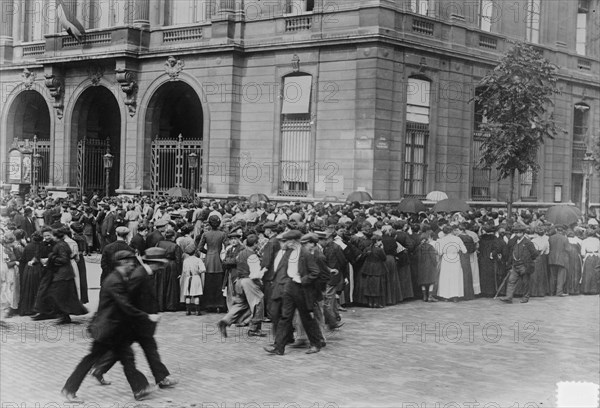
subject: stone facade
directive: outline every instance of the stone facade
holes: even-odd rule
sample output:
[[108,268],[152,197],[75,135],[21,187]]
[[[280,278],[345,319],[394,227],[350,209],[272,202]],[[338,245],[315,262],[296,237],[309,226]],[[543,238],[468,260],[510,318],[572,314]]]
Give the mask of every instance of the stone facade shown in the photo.
[[[333,195],[341,199],[354,190],[365,189],[377,200],[398,200],[409,194],[420,195],[436,189],[456,198],[503,201],[507,199],[508,184],[491,179],[480,193],[474,194],[476,150],[473,97],[477,83],[496,64],[514,40],[526,40],[530,0],[483,2],[491,8],[489,29],[482,29],[482,2],[465,0],[451,2],[382,0],[330,2],[326,0],[304,1],[187,1],[191,8],[203,5],[202,21],[178,24],[170,1],[124,0],[131,11],[110,28],[98,28],[85,11],[90,0],[66,2],[88,31],[82,44],[58,30],[56,21],[46,22],[43,40],[31,41],[25,1],[3,0],[0,46],[1,123],[0,157],[7,157],[13,138],[50,138],[47,189],[66,189],[78,186],[78,141],[84,138],[106,138],[116,159],[110,184],[118,192],[133,194],[152,191],[152,141],[156,138],[202,139],[202,161],[196,188],[207,194],[247,194],[292,195],[320,198]],[[598,0],[588,0],[587,33],[585,55],[576,54],[578,2],[542,1],[539,17],[539,50],[559,67],[561,95],[555,98],[555,117],[568,133],[545,144],[539,153],[541,169],[533,181],[520,177],[516,198],[548,202],[580,200],[580,161],[586,146],[574,139],[575,104],[587,105],[585,143],[600,132],[600,25],[598,21]],[[405,184],[407,153],[407,118],[410,77],[429,82],[428,133],[422,155],[423,182],[412,192]],[[284,183],[290,172],[281,162],[295,150],[281,134],[291,119],[281,111],[289,96],[283,81],[293,75],[311,75],[309,108],[300,121],[306,133],[299,183]],[[46,117],[32,127],[22,124],[32,106]],[[591,181],[592,202],[600,202],[600,185],[597,173]],[[41,95],[47,106],[28,103],[33,91]],[[183,186],[189,187],[189,176],[182,174]],[[423,4],[428,3],[427,15],[421,15]],[[6,166],[2,166],[2,180],[6,179]]]

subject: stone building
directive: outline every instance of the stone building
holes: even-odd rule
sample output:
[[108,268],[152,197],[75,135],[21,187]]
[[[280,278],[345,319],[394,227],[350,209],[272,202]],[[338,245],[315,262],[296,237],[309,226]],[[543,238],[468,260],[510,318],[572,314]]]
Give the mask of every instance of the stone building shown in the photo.
[[[108,181],[111,192],[134,194],[164,191],[172,186],[191,187],[192,179],[187,157],[193,151],[202,159],[194,174],[195,190],[214,195],[264,193],[268,195],[319,198],[335,196],[341,199],[354,190],[367,190],[377,200],[397,200],[438,190],[464,200],[503,201],[507,199],[508,183],[496,181],[494,173],[477,165],[481,140],[477,127],[482,118],[471,101],[478,82],[496,64],[515,39],[532,42],[559,68],[561,95],[555,98],[555,116],[567,134],[545,144],[539,153],[541,171],[519,175],[516,188],[518,201],[580,202],[583,179],[581,163],[588,142],[600,133],[600,47],[599,0],[560,1],[554,0],[234,0],[63,0],[65,7],[83,24],[87,32],[81,42],[67,35],[56,20],[57,0],[3,0],[0,30],[1,135],[0,156],[9,164],[11,147],[30,143],[35,134],[42,163],[37,179],[47,191],[76,190],[87,193],[106,186],[102,158],[108,149],[115,159]],[[600,185],[597,173],[591,181],[591,202],[599,202]],[[10,181],[10,165],[2,165],[2,181]]]

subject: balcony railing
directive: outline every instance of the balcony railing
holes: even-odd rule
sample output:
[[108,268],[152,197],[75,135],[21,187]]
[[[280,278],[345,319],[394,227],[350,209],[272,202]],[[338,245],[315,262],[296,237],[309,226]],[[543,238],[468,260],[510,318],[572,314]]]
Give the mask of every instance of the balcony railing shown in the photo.
[[497,49],[498,42],[497,38],[492,37],[485,35],[480,34],[479,37],[479,46],[483,48],[493,49]]
[[23,47],[23,56],[37,55],[41,55],[44,54],[45,50],[45,42],[39,42],[41,43],[24,44]]
[[85,35],[82,42],[80,43],[75,39],[71,37],[62,37],[62,44],[63,48],[79,46],[78,45],[82,44],[110,44],[111,42],[112,36],[111,32],[100,32],[98,33],[91,33]]
[[202,27],[197,27],[193,28],[172,29],[167,31],[163,31],[163,42],[165,43],[183,41],[198,40],[203,38],[203,31]]
[[426,35],[433,36],[434,32],[434,23],[426,20],[415,18],[413,18],[412,24],[412,28],[413,32],[417,32],[417,33]]
[[579,68],[577,69],[590,71],[591,69],[591,62],[587,60],[579,58],[577,61],[577,67]]
[[312,27],[312,16],[304,16],[302,17],[291,17],[285,19],[285,32],[293,32],[306,30],[310,30]]

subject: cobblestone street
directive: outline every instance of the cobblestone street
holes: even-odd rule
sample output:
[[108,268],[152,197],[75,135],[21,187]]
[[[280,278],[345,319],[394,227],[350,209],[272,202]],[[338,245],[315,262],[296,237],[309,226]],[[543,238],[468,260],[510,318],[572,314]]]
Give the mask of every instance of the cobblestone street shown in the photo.
[[[343,316],[345,324],[342,329],[328,335],[326,347],[318,354],[306,355],[303,350],[287,348],[285,356],[270,356],[261,349],[273,339],[247,337],[245,328],[230,327],[228,339],[221,338],[215,324],[220,315],[187,316],[182,312],[163,314],[157,334],[160,353],[167,366],[180,381],[176,388],[156,391],[148,400],[137,404],[160,407],[292,407],[433,407],[494,406],[529,407],[556,407],[557,382],[582,381],[598,384],[599,362],[599,296],[575,296],[566,298],[534,298],[527,304],[506,305],[488,298],[460,303],[426,303],[414,301],[382,309],[350,308]],[[1,340],[1,400],[3,408],[67,406],[59,393],[67,377],[88,350],[90,342],[86,335],[87,315],[73,319],[80,324],[55,326],[52,321],[34,322],[24,317],[9,319]],[[78,394],[90,406],[118,407],[136,405],[119,364],[107,374],[113,385],[100,387],[91,377],[85,380]],[[140,348],[135,346],[137,364],[149,379],[151,375]],[[89,292],[97,300],[97,288]]]

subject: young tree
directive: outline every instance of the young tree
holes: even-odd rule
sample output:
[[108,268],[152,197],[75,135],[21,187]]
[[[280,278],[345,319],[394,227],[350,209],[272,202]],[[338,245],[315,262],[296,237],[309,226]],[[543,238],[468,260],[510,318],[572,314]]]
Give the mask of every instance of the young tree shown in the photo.
[[555,124],[550,108],[553,106],[552,96],[560,92],[556,85],[557,81],[557,67],[544,58],[541,53],[528,44],[518,42],[506,54],[497,67],[480,81],[477,94],[474,99],[478,103],[487,122],[481,124],[480,129],[486,137],[482,144],[482,156],[480,164],[497,169],[499,181],[510,177],[510,188],[507,213],[512,214],[512,206],[514,199],[514,189],[516,172],[537,171],[540,167],[537,161],[537,151],[547,138],[552,139],[560,132],[565,132]]

